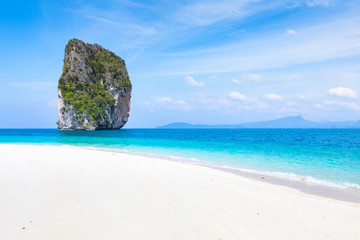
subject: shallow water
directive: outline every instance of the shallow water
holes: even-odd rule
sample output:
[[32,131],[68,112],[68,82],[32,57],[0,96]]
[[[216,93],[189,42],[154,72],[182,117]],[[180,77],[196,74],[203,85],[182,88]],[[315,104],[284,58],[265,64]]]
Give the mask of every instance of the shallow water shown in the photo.
[[121,151],[174,158],[183,158],[224,167],[256,172],[265,172],[269,175],[279,176],[284,178],[299,179],[331,185],[335,185],[360,189],[360,129],[126,129],[110,131],[60,131],[56,129],[0,129],[0,143],[33,144],[60,145],[69,145],[111,149]]

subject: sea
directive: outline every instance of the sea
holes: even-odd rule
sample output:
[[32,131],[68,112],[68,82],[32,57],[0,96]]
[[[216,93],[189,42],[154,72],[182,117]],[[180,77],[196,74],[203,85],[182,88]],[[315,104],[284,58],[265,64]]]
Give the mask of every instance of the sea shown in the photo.
[[100,149],[165,158],[176,161],[186,161],[191,163],[211,166],[230,170],[261,174],[265,176],[274,176],[286,179],[298,180],[305,182],[360,190],[360,129],[131,129],[92,131],[60,131],[56,129],[0,129],[0,144],[62,145]]

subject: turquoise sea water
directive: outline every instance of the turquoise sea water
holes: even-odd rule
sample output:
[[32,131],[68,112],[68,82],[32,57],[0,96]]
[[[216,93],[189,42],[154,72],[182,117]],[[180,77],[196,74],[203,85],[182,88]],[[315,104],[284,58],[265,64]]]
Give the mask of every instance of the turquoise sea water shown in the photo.
[[0,129],[0,143],[58,145],[66,145],[112,149],[114,150],[173,158],[184,158],[191,161],[244,170],[258,172],[289,178],[299,179],[327,184],[332,184],[360,189],[360,129],[126,129],[110,131],[59,131],[55,129]]

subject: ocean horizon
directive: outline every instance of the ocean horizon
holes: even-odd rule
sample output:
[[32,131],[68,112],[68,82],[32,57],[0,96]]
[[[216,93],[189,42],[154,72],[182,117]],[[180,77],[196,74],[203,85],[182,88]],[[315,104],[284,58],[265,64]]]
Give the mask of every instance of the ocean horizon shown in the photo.
[[167,158],[179,161],[179,160],[226,169],[239,170],[252,173],[256,173],[305,182],[360,190],[360,129],[131,129],[127,128],[120,130],[92,131],[60,131],[56,129],[0,129],[0,144],[24,144],[47,145],[60,145],[93,148]]

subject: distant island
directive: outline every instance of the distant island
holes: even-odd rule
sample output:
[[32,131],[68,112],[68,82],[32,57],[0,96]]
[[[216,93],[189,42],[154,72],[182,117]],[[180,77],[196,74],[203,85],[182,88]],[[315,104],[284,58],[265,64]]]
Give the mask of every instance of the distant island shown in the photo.
[[172,123],[162,126],[156,128],[169,129],[202,129],[206,128],[210,129],[239,128],[298,128],[302,129],[311,128],[360,128],[360,121],[354,121],[332,122],[315,122],[304,119],[301,115],[296,116],[291,116],[272,120],[266,121],[251,122],[247,123],[237,124],[221,124],[217,125],[195,124],[191,124],[182,122],[178,122]]
[[65,47],[65,55],[63,69],[58,85],[59,109],[59,115],[58,128],[61,130],[86,130],[109,129],[120,129],[128,120],[130,108],[130,102],[132,86],[129,77],[124,60],[110,51],[97,44],[89,44],[77,39],[71,39]]

